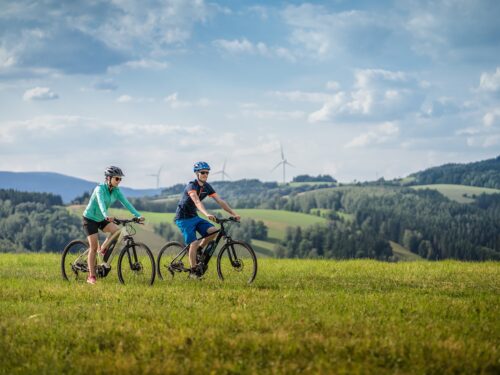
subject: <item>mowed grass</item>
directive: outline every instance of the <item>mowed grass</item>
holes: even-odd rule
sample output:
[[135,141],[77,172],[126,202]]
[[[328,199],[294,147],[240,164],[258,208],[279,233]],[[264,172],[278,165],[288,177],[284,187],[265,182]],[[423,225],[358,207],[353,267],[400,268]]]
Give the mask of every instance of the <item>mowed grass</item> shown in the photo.
[[500,189],[495,189],[479,187],[462,185],[446,184],[433,184],[431,185],[422,185],[412,186],[412,188],[417,189],[431,189],[436,190],[451,200],[456,201],[460,203],[472,203],[474,200],[473,195],[478,196],[482,194],[500,194]]
[[209,275],[202,282],[179,277],[171,283],[157,282],[151,287],[135,287],[119,284],[115,269],[95,286],[85,284],[73,285],[62,281],[59,272],[59,255],[44,254],[0,255],[0,374],[68,373],[75,374],[105,373],[134,374],[290,374],[372,373],[437,374],[475,373],[496,374],[500,373],[500,263],[425,262],[387,263],[365,260],[339,261],[261,259],[256,282],[248,287],[218,282],[212,264]]

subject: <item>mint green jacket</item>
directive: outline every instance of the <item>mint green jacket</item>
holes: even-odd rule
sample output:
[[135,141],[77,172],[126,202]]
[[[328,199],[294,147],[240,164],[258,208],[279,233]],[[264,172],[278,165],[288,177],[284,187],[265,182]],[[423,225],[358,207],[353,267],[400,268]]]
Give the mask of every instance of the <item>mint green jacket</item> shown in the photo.
[[110,193],[107,183],[100,183],[94,190],[90,198],[90,200],[83,214],[83,216],[94,221],[99,222],[104,220],[109,217],[108,210],[111,205],[117,200],[131,212],[136,217],[140,217],[141,215],[125,197],[118,187],[114,188]]

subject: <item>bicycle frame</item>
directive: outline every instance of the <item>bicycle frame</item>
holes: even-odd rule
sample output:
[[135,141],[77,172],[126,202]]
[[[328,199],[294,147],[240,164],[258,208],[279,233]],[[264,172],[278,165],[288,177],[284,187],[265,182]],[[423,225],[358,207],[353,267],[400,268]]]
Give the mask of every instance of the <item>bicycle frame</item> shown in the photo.
[[[226,230],[224,227],[224,223],[226,220],[219,222],[220,228],[215,232],[214,232],[202,237],[196,239],[201,240],[211,236],[215,233],[217,233],[215,240],[211,241],[207,246],[207,247],[212,243],[211,253],[208,259],[203,259],[203,263],[206,268],[212,256],[215,252],[221,239],[225,238],[226,244],[231,244],[232,240],[231,236],[227,234]],[[175,256],[170,263],[169,268],[175,263],[182,260],[189,252],[190,243],[188,244]],[[234,251],[227,251],[232,265],[235,266],[236,264],[235,260],[236,258]],[[183,268],[182,271],[187,272],[190,270],[186,268]],[[169,269],[170,272],[173,271]]]
[[[106,246],[103,248],[101,248],[101,252],[103,252],[104,256],[99,252],[97,252],[98,263],[105,266],[110,267],[112,261],[115,255],[115,249],[116,245],[124,239],[128,240],[132,239],[126,225],[124,226],[112,234],[107,237],[106,242]],[[89,248],[79,256],[74,262],[76,265],[82,259],[86,262],[90,248]]]

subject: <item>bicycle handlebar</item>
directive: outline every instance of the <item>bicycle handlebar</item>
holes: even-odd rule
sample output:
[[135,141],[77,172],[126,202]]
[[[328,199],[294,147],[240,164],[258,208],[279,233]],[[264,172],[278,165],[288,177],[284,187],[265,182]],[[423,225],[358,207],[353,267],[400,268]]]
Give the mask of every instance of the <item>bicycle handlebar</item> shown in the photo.
[[221,224],[228,222],[235,222],[239,223],[240,222],[233,217],[225,218],[220,219],[220,218],[215,217],[216,220],[215,221],[216,223]]
[[143,223],[137,218],[127,219],[122,219],[114,218],[113,222],[118,225],[124,225],[130,223],[135,223],[139,224]]

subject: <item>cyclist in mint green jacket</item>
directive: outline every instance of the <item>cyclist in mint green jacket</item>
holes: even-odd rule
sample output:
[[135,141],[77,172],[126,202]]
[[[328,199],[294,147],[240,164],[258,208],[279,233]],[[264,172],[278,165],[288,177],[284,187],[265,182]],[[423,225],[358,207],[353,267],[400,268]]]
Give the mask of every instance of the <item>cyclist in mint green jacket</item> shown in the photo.
[[[113,222],[115,218],[108,214],[109,207],[117,200],[121,202],[133,215],[143,221],[145,220],[140,214],[126,198],[120,190],[118,186],[121,180],[124,175],[121,169],[115,166],[111,166],[105,169],[105,182],[100,184],[94,189],[89,202],[83,214],[83,227],[86,234],[90,249],[88,257],[89,273],[87,280],[88,284],[96,284],[95,267],[89,265],[95,265],[96,259],[96,252],[100,250],[98,235],[99,228],[104,232],[112,234],[120,228]],[[101,245],[105,244],[107,240]]]

